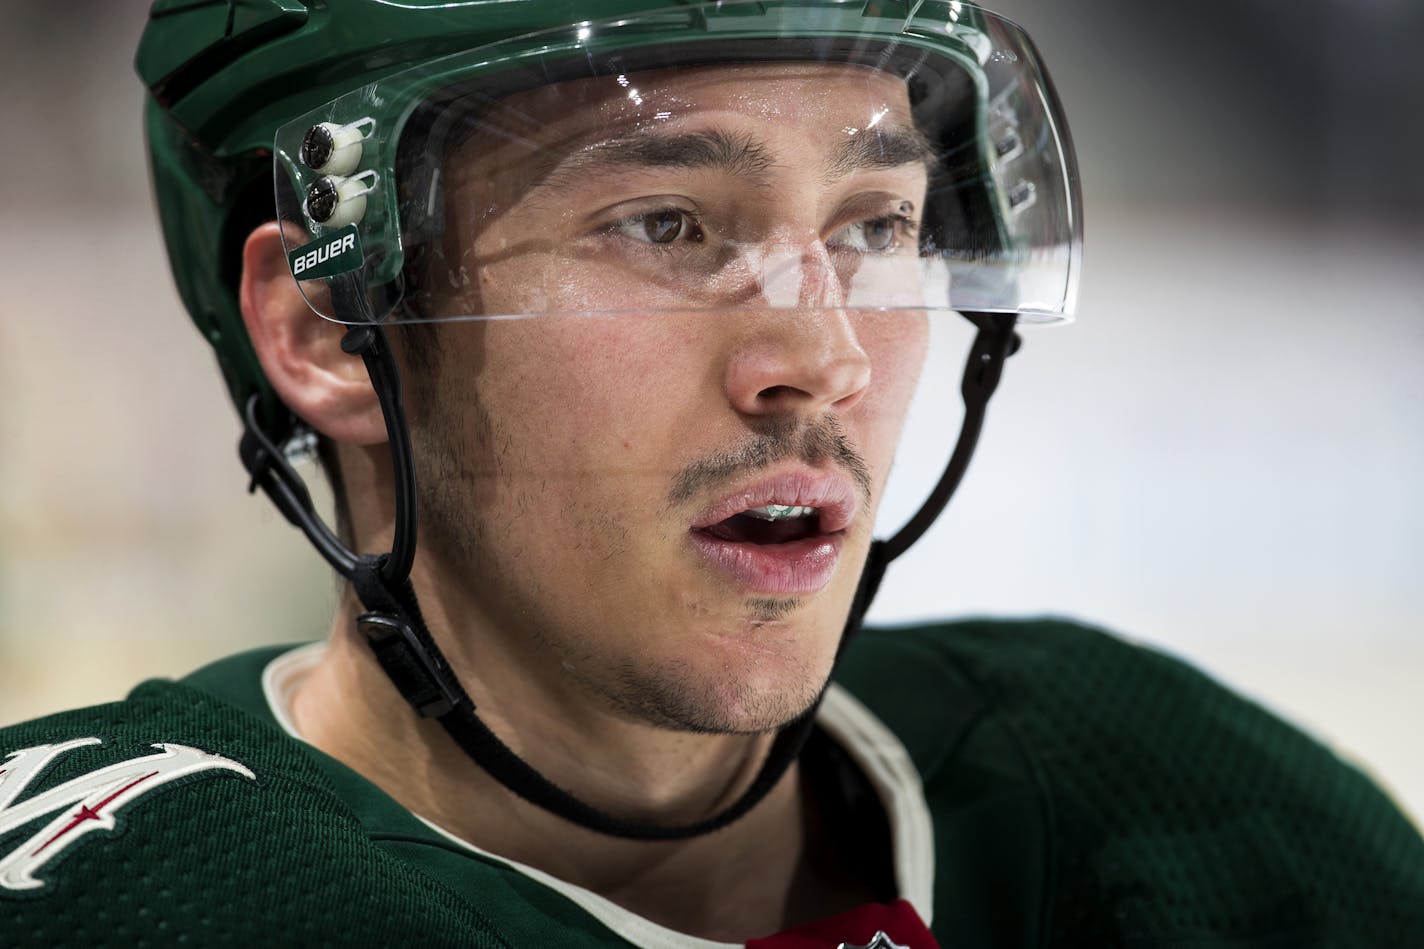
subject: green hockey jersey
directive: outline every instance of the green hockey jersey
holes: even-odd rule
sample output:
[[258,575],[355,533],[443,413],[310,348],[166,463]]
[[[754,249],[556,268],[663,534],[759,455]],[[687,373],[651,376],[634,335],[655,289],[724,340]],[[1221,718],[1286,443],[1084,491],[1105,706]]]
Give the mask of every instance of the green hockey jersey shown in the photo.
[[[1176,660],[1078,625],[1041,622],[970,622],[862,632],[846,654],[803,759],[804,773],[862,859],[883,862],[893,899],[914,909],[944,947],[1424,947],[1424,839],[1367,779],[1308,738]],[[409,812],[359,775],[298,740],[284,714],[288,688],[320,646],[259,651],[224,660],[179,682],[145,682],[122,702],[57,715],[0,730],[0,946],[266,945],[536,947],[718,947],[635,916],[594,894],[482,850]]]

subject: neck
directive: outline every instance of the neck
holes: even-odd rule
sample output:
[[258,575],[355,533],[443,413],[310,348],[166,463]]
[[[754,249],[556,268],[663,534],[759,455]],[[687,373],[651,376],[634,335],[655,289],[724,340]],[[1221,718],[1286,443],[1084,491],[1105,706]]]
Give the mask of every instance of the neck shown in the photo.
[[[539,869],[594,892],[654,922],[691,935],[737,942],[841,910],[869,898],[860,886],[820,858],[820,828],[800,789],[800,776],[794,765],[765,799],[741,819],[714,834],[677,841],[634,841],[606,836],[574,825],[517,797],[472,762],[435,721],[416,717],[354,632],[355,600],[348,592],[334,620],[331,643],[321,662],[298,687],[291,712],[304,739],[366,776],[405,807],[486,850]],[[641,723],[583,699],[565,683],[541,683],[511,667],[497,649],[482,648],[478,667],[464,650],[441,644],[489,728],[538,771],[591,805],[618,816],[673,826],[711,817],[736,800],[755,777],[772,741],[769,735],[693,735]],[[434,628],[452,628],[433,616]]]

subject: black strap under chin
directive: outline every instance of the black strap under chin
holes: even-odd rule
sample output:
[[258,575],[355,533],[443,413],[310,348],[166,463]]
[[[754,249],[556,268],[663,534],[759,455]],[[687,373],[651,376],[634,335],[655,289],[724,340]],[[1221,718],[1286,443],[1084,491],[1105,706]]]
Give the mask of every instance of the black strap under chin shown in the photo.
[[[474,703],[466,693],[424,625],[409,582],[393,593],[382,576],[383,557],[362,557],[351,579],[364,605],[375,608],[357,617],[357,627],[395,687],[421,716],[436,718],[465,753],[508,789],[533,804],[593,831],[630,839],[669,840],[699,836],[730,824],[753,808],[774,787],[796,759],[813,726],[819,701],[779,732],[756,778],[736,802],[712,817],[692,824],[668,826],[621,818],[588,804],[543,776],[508,747],[476,716]],[[851,624],[859,624],[859,612],[853,612]]]

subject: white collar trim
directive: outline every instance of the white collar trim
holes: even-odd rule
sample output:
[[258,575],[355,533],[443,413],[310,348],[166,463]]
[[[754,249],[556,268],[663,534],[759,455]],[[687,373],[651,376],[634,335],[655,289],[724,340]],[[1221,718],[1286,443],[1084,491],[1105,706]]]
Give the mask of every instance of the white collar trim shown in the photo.
[[[828,688],[817,717],[818,724],[861,768],[876,791],[886,812],[892,838],[894,871],[899,895],[910,903],[928,927],[932,922],[934,861],[932,822],[917,772],[907,752],[896,736],[847,690],[834,683]],[[415,816],[435,832],[463,849],[500,863],[564,895],[618,935],[642,949],[739,949],[739,945],[698,938],[658,925],[623,908],[590,890],[568,883],[531,866],[486,851],[416,814]],[[320,661],[326,644],[315,643],[280,654],[265,667],[261,680],[265,699],[278,725],[292,737],[302,740],[290,716],[291,700],[299,681]]]

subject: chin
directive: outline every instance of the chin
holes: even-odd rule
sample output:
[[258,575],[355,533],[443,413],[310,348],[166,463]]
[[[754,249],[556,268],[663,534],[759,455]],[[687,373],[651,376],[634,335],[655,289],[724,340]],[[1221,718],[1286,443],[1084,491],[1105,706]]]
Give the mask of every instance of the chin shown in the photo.
[[720,681],[702,683],[700,690],[694,686],[680,690],[675,701],[666,701],[667,693],[662,696],[664,700],[641,709],[644,720],[661,728],[697,734],[750,735],[773,733],[796,719],[813,705],[825,683],[803,678],[776,688],[764,688],[758,683],[724,677]]
[[624,671],[618,704],[622,710],[659,727],[704,734],[754,734],[774,732],[798,717],[813,705],[825,687],[833,663],[843,623],[818,621],[798,604],[752,600],[751,608],[734,630],[706,629],[681,640],[683,649],[656,662]]
[[775,732],[797,719],[813,705],[825,687],[825,677],[802,677],[786,687],[771,689],[760,689],[754,684],[736,683],[736,688],[719,690],[714,695],[705,724],[710,725],[703,731],[727,734],[763,734]]

